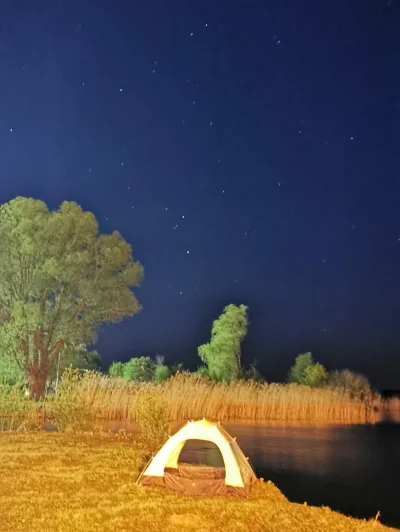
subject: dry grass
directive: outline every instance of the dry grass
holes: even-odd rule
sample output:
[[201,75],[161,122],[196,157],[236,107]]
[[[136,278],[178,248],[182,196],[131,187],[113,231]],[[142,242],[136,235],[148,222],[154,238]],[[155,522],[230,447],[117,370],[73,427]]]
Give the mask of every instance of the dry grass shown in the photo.
[[204,417],[223,421],[230,420],[277,421],[291,422],[295,421],[329,423],[357,423],[374,422],[379,418],[373,408],[367,407],[365,402],[352,398],[343,391],[328,389],[314,389],[293,384],[288,385],[278,384],[259,384],[249,381],[240,381],[230,384],[217,383],[193,374],[184,373],[160,384],[128,382],[122,379],[88,374],[79,382],[79,395],[85,404],[91,405],[103,420],[135,421],[137,417],[137,405],[142,394],[156,388],[163,394],[168,410],[168,417],[171,422]]
[[385,407],[387,410],[394,411],[400,411],[400,397],[389,397],[385,402]]
[[136,449],[134,440],[126,436],[40,433],[29,434],[3,433],[0,437],[0,489],[1,509],[0,532],[134,532],[175,532],[189,530],[204,532],[222,531],[241,532],[246,530],[272,532],[360,532],[393,530],[373,520],[367,522],[345,517],[328,509],[290,503],[273,484],[259,482],[249,500],[224,497],[185,497],[162,491],[135,485],[135,480],[142,463],[141,453]]

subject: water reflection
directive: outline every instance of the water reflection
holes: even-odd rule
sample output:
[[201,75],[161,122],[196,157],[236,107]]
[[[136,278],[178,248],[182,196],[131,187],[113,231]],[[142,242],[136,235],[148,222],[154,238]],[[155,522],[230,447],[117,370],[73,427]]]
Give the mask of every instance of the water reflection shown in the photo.
[[230,432],[235,434],[244,452],[250,456],[254,468],[259,476],[273,481],[289,499],[295,502],[307,502],[313,505],[326,506],[356,517],[374,517],[379,509],[382,522],[400,527],[400,511],[397,501],[398,486],[400,471],[400,425],[391,422],[366,426],[335,426],[321,427],[315,426],[301,427],[228,425]]

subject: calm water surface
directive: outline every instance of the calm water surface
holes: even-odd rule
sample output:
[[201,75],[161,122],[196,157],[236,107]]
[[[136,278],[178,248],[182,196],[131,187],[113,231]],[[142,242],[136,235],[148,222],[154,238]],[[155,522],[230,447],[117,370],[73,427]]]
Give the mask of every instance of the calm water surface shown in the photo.
[[[250,461],[258,477],[270,480],[283,492],[290,501],[317,506],[326,506],[345,514],[360,518],[372,518],[380,511],[380,521],[385,524],[400,528],[400,423],[385,422],[372,425],[333,426],[297,425],[255,425],[226,423],[227,428],[230,434],[237,437],[237,441]],[[187,441],[180,456],[180,461],[223,466],[222,456],[215,445],[209,442]],[[113,430],[122,428],[120,424],[112,424],[104,427]]]
[[[271,481],[293,502],[306,503],[317,506],[326,506],[345,514],[360,518],[374,518],[379,509],[381,515],[380,519],[383,523],[400,528],[400,424],[392,423],[381,423],[376,425],[362,426],[278,426],[226,424],[230,434],[236,436],[239,444],[253,466],[258,476]],[[183,450],[179,460],[206,463],[213,465],[224,465],[218,448],[213,444],[206,442],[207,448],[202,451],[198,441],[188,441]]]

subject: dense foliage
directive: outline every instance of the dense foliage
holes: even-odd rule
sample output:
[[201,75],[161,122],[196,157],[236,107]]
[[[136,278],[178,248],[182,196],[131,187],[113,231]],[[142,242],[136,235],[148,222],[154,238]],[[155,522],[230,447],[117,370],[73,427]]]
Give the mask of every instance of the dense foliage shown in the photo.
[[141,307],[131,289],[142,281],[143,269],[139,262],[133,262],[130,245],[116,231],[111,235],[99,235],[98,225],[94,215],[73,202],[64,202],[57,211],[51,212],[44,202],[30,198],[18,197],[0,207],[0,323],[1,364],[7,368],[12,379],[17,370],[29,383],[31,396],[37,399],[43,397],[47,380],[55,365],[66,353],[65,348],[86,345],[92,342],[97,329],[102,323],[118,321],[139,311]]
[[289,375],[289,382],[291,382],[312,387],[321,387],[325,385],[328,378],[328,374],[325,368],[320,364],[313,361],[312,355],[309,351],[308,353],[298,355],[295,360],[294,364],[290,370]]
[[240,377],[242,373],[241,360],[241,343],[247,332],[248,323],[247,316],[247,307],[243,305],[238,306],[231,304],[226,306],[220,317],[214,321],[212,328],[211,339],[209,343],[201,345],[198,349],[198,353],[205,367],[200,369],[201,373],[206,374],[213,380],[228,382],[234,381]]

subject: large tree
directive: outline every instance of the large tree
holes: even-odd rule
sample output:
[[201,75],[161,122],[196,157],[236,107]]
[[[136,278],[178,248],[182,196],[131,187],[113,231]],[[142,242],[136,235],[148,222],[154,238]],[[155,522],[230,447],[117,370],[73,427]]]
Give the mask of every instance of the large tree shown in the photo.
[[209,377],[215,380],[230,382],[240,377],[242,372],[241,361],[241,343],[247,332],[248,323],[247,316],[247,307],[243,305],[238,306],[231,304],[224,308],[224,310],[220,317],[213,322],[211,337],[210,343],[201,345],[198,349],[198,353],[202,361],[206,364]]
[[131,248],[118,232],[108,235],[100,235],[96,218],[92,213],[83,211],[75,202],[64,202],[57,211],[51,212],[44,202],[30,198],[18,197],[0,207],[0,357],[13,359],[29,381],[31,398],[42,399],[49,373],[66,346],[86,345],[92,342],[96,331],[100,325],[106,322],[115,323],[138,312],[141,308],[131,288],[140,285],[143,275],[143,268],[139,262],[133,261]]

